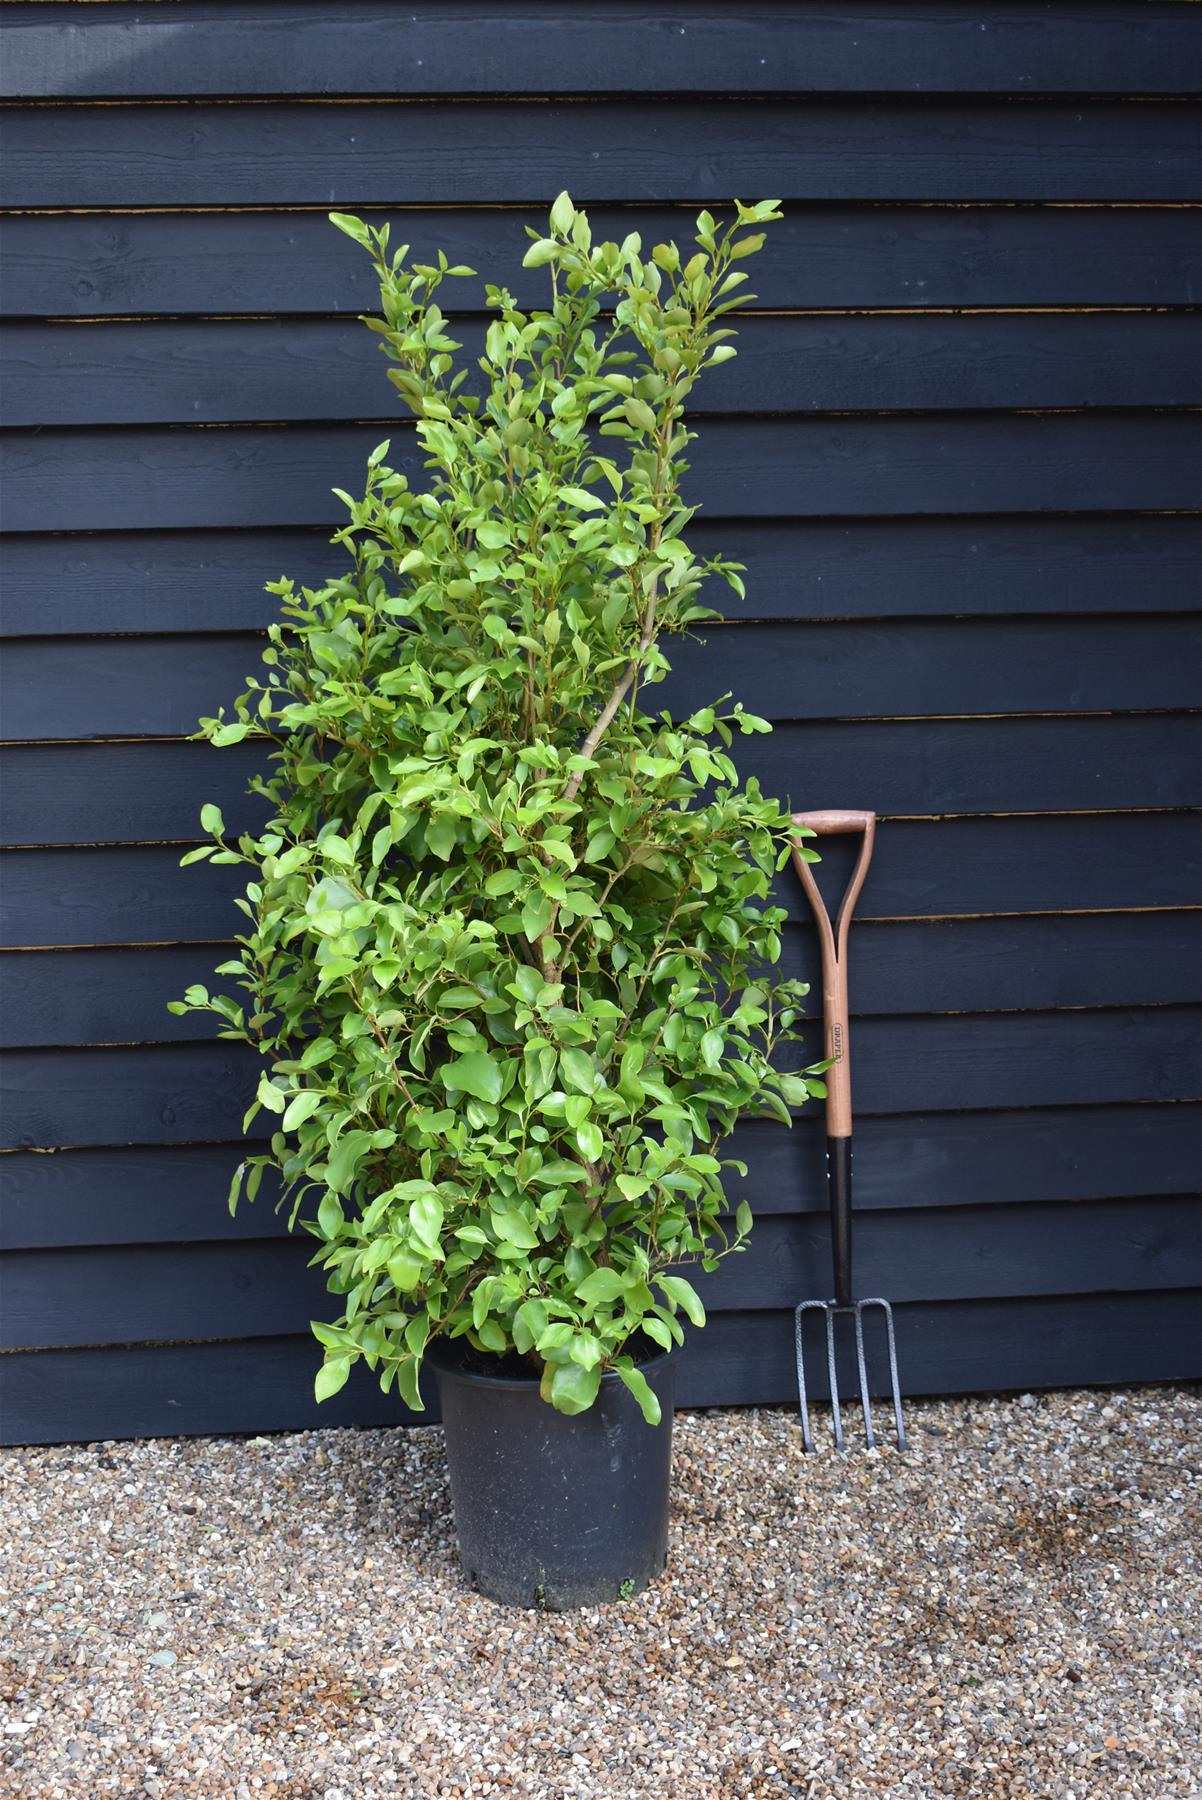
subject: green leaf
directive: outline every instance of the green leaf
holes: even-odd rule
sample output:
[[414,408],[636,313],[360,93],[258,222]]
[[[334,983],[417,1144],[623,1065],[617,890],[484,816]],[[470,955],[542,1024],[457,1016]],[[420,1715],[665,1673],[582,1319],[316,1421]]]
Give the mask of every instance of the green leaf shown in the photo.
[[315,1398],[319,1403],[329,1398],[341,1390],[348,1378],[352,1361],[351,1355],[338,1355],[326,1360],[317,1371],[314,1383]]
[[324,1096],[314,1091],[308,1090],[296,1095],[287,1106],[282,1119],[282,1129],[293,1130],[319,1110]]
[[534,942],[550,924],[553,910],[553,903],[543,892],[535,892],[526,900],[521,913],[522,930],[528,941]]
[[600,497],[584,489],[573,486],[562,486],[557,491],[558,496],[567,501],[576,508],[589,511],[604,509],[605,503]]
[[738,1206],[736,1214],[736,1229],[741,1236],[749,1233],[753,1226],[753,1215],[748,1201],[741,1201]]
[[573,1048],[564,1048],[560,1053],[560,1066],[564,1081],[570,1086],[586,1094],[591,1094],[596,1084],[596,1076],[592,1057],[584,1051]]
[[580,1300],[591,1305],[613,1301],[625,1293],[625,1284],[619,1274],[613,1268],[598,1268],[577,1285],[576,1292]]
[[598,1126],[590,1121],[582,1124],[576,1130],[575,1135],[578,1148],[589,1163],[596,1163],[601,1159],[604,1149],[604,1139]]
[[521,1250],[531,1250],[537,1247],[540,1240],[523,1213],[515,1209],[493,1209],[490,1215],[492,1225],[497,1237]]
[[547,1311],[544,1302],[537,1298],[530,1298],[519,1307],[513,1318],[512,1327],[514,1346],[520,1354],[526,1354],[534,1345],[547,1326]]
[[550,1401],[555,1410],[568,1415],[575,1415],[586,1411],[593,1403],[600,1387],[601,1371],[599,1365],[587,1370],[574,1362],[555,1366],[550,1383]]
[[515,870],[504,870],[489,874],[484,883],[484,892],[490,896],[497,897],[514,892],[523,885],[523,877]]
[[695,1326],[702,1327],[706,1321],[705,1311],[701,1301],[689,1282],[680,1276],[661,1275],[656,1278],[656,1284],[686,1315]]
[[444,1216],[443,1202],[437,1194],[431,1192],[417,1196],[412,1202],[409,1209],[409,1221],[414,1232],[423,1245],[433,1248],[438,1247]]
[[363,222],[355,216],[331,211],[327,216],[331,223],[360,244],[367,245],[370,240],[368,228]]
[[231,1218],[236,1215],[236,1210],[242,1187],[243,1180],[246,1170],[246,1162],[240,1162],[236,1168],[232,1177],[228,1193],[228,1208]]
[[440,1073],[444,1086],[469,1094],[490,1104],[495,1104],[500,1100],[503,1088],[503,1071],[497,1059],[485,1052],[472,1052],[442,1066]]
[[809,1083],[802,1077],[790,1074],[782,1074],[778,1077],[781,1094],[788,1105],[797,1106],[805,1104],[810,1096]]
[[218,837],[224,836],[225,830],[225,825],[222,813],[219,807],[211,803],[207,803],[201,807],[200,820],[203,829]]
[[421,1412],[425,1410],[419,1387],[420,1360],[416,1358],[403,1360],[397,1367],[397,1387],[403,1401],[413,1412]]
[[663,1347],[670,1350],[673,1346],[675,1341],[666,1323],[657,1317],[647,1315],[642,1318],[640,1326],[641,1331]]
[[641,1371],[628,1360],[624,1359],[614,1365],[620,1379],[638,1403],[644,1419],[652,1427],[661,1423],[662,1411],[660,1403]]
[[509,1346],[503,1330],[499,1322],[494,1319],[486,1319],[478,1329],[477,1335],[483,1348],[498,1355],[504,1354]]
[[404,1252],[399,1252],[389,1258],[385,1265],[389,1278],[399,1293],[411,1293],[420,1282],[424,1266],[420,1261]]
[[555,239],[543,238],[533,242],[521,260],[524,268],[535,268],[549,263],[558,255],[559,247]]
[[284,1113],[286,1104],[285,1096],[265,1072],[260,1074],[257,1090],[257,1098],[260,1104],[274,1114],[280,1115]]
[[427,845],[430,851],[444,861],[449,860],[456,846],[458,833],[457,821],[454,815],[447,813],[435,814],[427,820],[425,831]]
[[337,1193],[344,1193],[354,1180],[360,1165],[372,1145],[372,1134],[362,1130],[345,1131],[330,1152],[327,1162],[327,1179],[329,1187]]
[[335,1194],[327,1192],[323,1197],[319,1205],[317,1219],[318,1227],[321,1234],[327,1241],[334,1241],[341,1235],[345,1227],[345,1219],[340,1201]]
[[327,833],[321,839],[318,847],[324,859],[344,868],[353,869],[356,863],[356,855],[350,844],[336,833]]
[[587,1170],[581,1165],[560,1159],[556,1159],[543,1164],[532,1176],[531,1180],[538,1185],[555,1186],[565,1183],[578,1183],[589,1179]]
[[576,214],[568,192],[564,190],[559,193],[550,210],[550,223],[553,230],[564,236],[571,230]]
[[212,732],[210,740],[215,747],[223,747],[243,741],[248,734],[250,728],[247,723],[228,723],[220,726]]
[[516,968],[513,982],[508,991],[516,990],[520,998],[528,1005],[533,1005],[537,1000],[545,984],[540,973],[530,965],[522,964]]

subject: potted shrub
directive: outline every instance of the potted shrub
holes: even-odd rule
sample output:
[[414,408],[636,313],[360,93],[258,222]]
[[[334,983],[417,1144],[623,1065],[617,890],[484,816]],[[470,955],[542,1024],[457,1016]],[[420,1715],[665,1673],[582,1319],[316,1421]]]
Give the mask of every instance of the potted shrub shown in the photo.
[[523,261],[550,274],[548,307],[528,313],[496,287],[478,371],[460,367],[437,292],[466,270],[390,254],[388,229],[332,215],[376,263],[383,315],[372,319],[425,461],[414,486],[377,448],[341,531],[348,572],[314,590],[281,580],[261,677],[201,731],[215,746],[261,737],[274,769],[252,785],[270,805],[267,825],[230,843],[216,807],[201,814],[213,842],[185,856],[248,865],[247,929],[220,970],[233,994],[192,987],[175,1008],[215,1011],[223,1036],[251,1042],[265,1061],[249,1116],[271,1114],[270,1149],[247,1157],[233,1177],[231,1208],[276,1169],[295,1223],[312,1232],[338,1315],[312,1327],[324,1351],[315,1391],[332,1396],[359,1360],[419,1411],[423,1363],[438,1373],[461,1549],[479,1588],[505,1601],[563,1606],[630,1594],[664,1566],[673,1352],[705,1313],[687,1272],[742,1249],[752,1222],[745,1200],[730,1218],[719,1146],[743,1114],[788,1111],[821,1083],[774,1069],[777,1048],[794,1037],[802,986],[775,977],[783,911],[764,900],[788,850],[789,820],[730,760],[733,735],[770,729],[732,702],[673,717],[651,705],[669,669],[665,640],[715,616],[700,599],[711,574],[742,592],[738,563],[695,559],[686,543],[684,404],[704,370],[735,355],[725,318],[744,301],[742,260],[758,249],[776,204],[738,205],[729,225],[700,214],[694,249],[591,242],[588,218],[563,193]]

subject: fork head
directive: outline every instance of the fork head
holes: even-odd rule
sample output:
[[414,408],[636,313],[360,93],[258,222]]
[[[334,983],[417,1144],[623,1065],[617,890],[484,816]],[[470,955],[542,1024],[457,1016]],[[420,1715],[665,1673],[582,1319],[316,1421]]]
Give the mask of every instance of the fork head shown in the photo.
[[871,1449],[876,1444],[868,1382],[863,1317],[866,1308],[879,1308],[884,1318],[890,1381],[890,1395],[895,1424],[898,1450],[905,1451],[906,1444],[891,1305],[881,1297],[873,1297],[842,1305],[835,1301],[810,1300],[802,1302],[795,1310],[795,1342],[799,1399],[804,1448],[813,1452],[815,1446],[810,1417],[804,1364],[803,1315],[808,1311],[821,1311],[825,1316],[826,1356],[836,1450],[843,1452],[846,1448],[839,1393],[836,1347],[836,1317],[849,1317],[853,1324],[860,1402],[863,1414],[866,1446]]

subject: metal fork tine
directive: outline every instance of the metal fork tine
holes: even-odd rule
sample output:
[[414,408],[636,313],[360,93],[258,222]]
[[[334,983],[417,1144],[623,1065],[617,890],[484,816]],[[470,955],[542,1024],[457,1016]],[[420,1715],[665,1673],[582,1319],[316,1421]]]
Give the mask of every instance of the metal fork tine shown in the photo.
[[804,1368],[803,1327],[802,1316],[805,1311],[816,1306],[821,1307],[822,1302],[808,1301],[800,1304],[795,1311],[795,1339],[799,1398],[804,1450],[812,1453],[815,1447],[811,1425]]
[[829,1304],[825,1309],[828,1370],[833,1419],[833,1426],[836,1448],[839,1452],[843,1452],[845,1448],[838,1389],[838,1380],[835,1347],[834,1326],[835,1307]]
[[885,1318],[888,1356],[890,1371],[891,1395],[896,1428],[898,1449],[904,1452],[907,1448],[903,1417],[893,1320],[891,1305],[883,1299],[878,1302],[882,1308]]
[[863,1303],[858,1303],[854,1309],[856,1348],[861,1405],[863,1413],[867,1448],[872,1449],[876,1446],[868,1384],[863,1327],[862,1309]]

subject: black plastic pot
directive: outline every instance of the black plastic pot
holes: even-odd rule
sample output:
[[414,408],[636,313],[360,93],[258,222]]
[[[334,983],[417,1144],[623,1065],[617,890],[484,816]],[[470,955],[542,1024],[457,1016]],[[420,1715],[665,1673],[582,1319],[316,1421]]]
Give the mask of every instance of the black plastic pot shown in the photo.
[[617,1375],[607,1374],[592,1408],[575,1416],[561,1415],[540,1398],[537,1378],[475,1370],[456,1354],[457,1346],[440,1346],[429,1359],[438,1380],[456,1527],[465,1571],[475,1589],[502,1604],[560,1610],[626,1599],[659,1576],[666,1562],[674,1368],[666,1353],[639,1365],[663,1407],[661,1424],[650,1427]]

